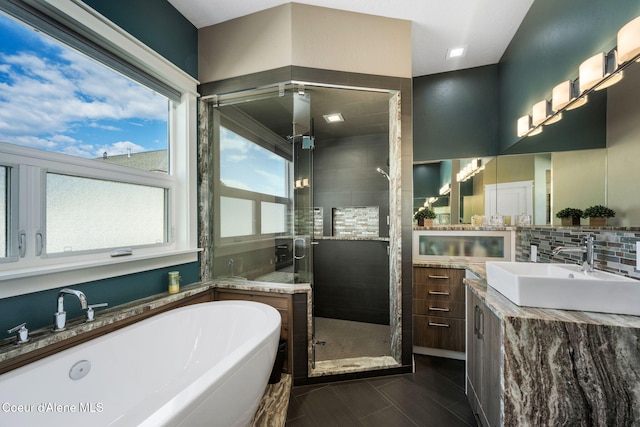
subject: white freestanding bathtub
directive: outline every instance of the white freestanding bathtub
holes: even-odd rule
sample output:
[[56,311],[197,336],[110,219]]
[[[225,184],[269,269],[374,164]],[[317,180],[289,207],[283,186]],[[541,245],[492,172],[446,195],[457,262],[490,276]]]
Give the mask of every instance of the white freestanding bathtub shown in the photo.
[[264,304],[246,301],[221,301],[193,305],[163,313],[9,372],[0,376],[0,426],[164,426],[245,426],[250,422],[267,384],[278,346],[281,318],[276,309]]

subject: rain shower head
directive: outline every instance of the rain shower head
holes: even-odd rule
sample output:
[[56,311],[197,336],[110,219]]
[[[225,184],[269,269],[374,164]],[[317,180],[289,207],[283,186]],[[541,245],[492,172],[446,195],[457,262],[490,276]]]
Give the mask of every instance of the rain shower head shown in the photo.
[[379,167],[375,170],[379,173],[386,177],[389,182],[390,182],[390,176],[383,170]]

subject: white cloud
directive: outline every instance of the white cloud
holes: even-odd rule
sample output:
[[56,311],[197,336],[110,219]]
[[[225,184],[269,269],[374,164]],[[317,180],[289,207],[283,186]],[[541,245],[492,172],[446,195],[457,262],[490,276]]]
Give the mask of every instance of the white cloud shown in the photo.
[[[100,124],[100,120],[167,120],[167,100],[159,95],[70,50],[60,48],[58,57],[41,57],[25,52],[14,55],[0,55],[0,73],[3,80],[0,84],[0,140],[41,148],[51,149],[62,144],[61,151],[71,151],[86,152],[80,147],[73,148],[68,145],[81,143],[68,135],[66,140],[61,139],[62,134],[72,132],[79,124],[107,130],[118,130],[117,126]],[[49,41],[48,51],[54,50]]]

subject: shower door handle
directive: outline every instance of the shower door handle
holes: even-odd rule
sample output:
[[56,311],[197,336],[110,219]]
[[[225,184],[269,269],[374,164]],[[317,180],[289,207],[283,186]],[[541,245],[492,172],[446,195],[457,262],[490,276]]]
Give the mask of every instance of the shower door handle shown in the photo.
[[[306,239],[301,237],[297,237],[299,238],[295,238],[293,243],[294,259],[299,260],[304,259],[306,255],[306,249],[305,247],[306,243]],[[297,249],[298,245],[297,242],[301,240],[302,244],[301,246],[304,250],[301,256],[297,255]]]

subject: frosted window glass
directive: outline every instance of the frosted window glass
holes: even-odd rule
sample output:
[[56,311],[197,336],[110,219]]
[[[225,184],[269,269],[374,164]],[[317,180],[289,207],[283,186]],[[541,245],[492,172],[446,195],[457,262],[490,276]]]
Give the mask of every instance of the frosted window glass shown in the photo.
[[245,236],[254,234],[254,202],[250,200],[227,197],[220,197],[220,214],[221,226],[220,233],[222,238],[226,237]]
[[286,205],[282,204],[267,202],[261,202],[261,234],[280,233],[286,232]]
[[46,183],[46,225],[47,229],[46,246],[46,253],[56,253],[118,247],[157,244],[166,242],[166,190],[162,188],[48,173]]
[[468,257],[479,257],[504,258],[504,237],[486,236],[419,236],[419,255],[447,256]]

